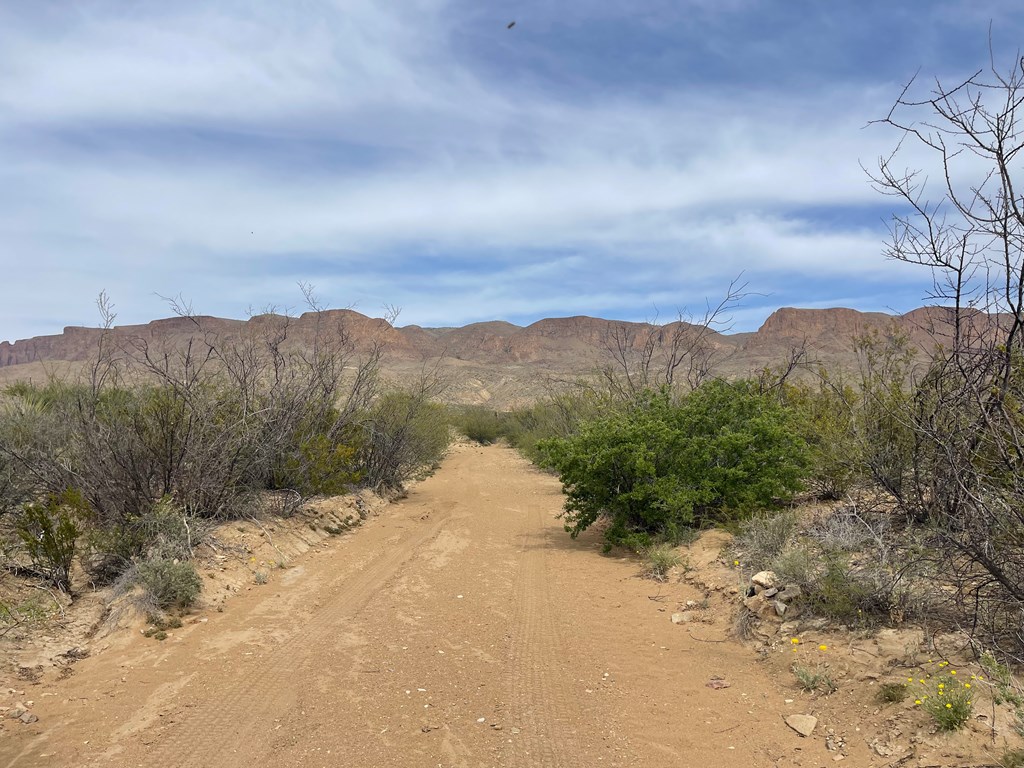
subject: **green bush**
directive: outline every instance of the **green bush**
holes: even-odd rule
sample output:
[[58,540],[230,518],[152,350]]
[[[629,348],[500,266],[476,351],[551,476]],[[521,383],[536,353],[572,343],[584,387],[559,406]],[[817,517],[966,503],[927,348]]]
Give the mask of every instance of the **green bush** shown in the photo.
[[500,414],[489,409],[477,407],[467,407],[455,416],[454,423],[458,431],[469,439],[482,445],[489,445],[495,443],[504,436],[508,428],[509,414]]
[[786,386],[783,391],[786,403],[795,411],[800,431],[808,446],[809,460],[806,482],[808,489],[821,499],[834,500],[842,498],[864,472],[857,439],[856,418],[862,402],[854,390],[841,382],[833,382],[823,370],[817,387],[805,383]]
[[61,591],[71,591],[71,568],[80,531],[75,518],[89,509],[79,493],[67,491],[60,495],[52,494],[42,503],[29,503],[24,505],[21,515],[16,524],[17,533],[37,573]]
[[297,491],[304,496],[321,495],[343,495],[360,481],[362,475],[358,466],[358,447],[336,442],[323,432],[307,437],[298,444],[293,454],[284,459],[282,468],[275,478],[273,487],[277,489],[289,488]]
[[451,432],[446,409],[431,400],[426,391],[391,392],[378,399],[363,420],[360,444],[360,462],[364,472],[364,483],[375,490],[396,490],[417,473],[440,462],[450,444]]
[[165,496],[142,511],[124,520],[90,525],[85,532],[81,558],[84,566],[94,579],[102,583],[112,581],[138,559],[188,559],[209,528],[211,522],[190,516],[169,497]]
[[685,528],[742,519],[789,496],[798,489],[806,461],[804,442],[794,429],[789,412],[774,399],[759,393],[750,382],[709,382],[676,403],[667,390],[645,393],[632,408],[583,423],[572,437],[544,440],[538,445],[544,464],[558,472],[566,494],[566,529],[574,537],[604,516],[611,522],[605,534],[610,542],[640,548],[665,534],[672,535]]
[[202,581],[191,562],[185,562],[158,558],[140,563],[135,568],[134,581],[143,587],[156,605],[163,610],[188,608],[194,603],[202,589]]

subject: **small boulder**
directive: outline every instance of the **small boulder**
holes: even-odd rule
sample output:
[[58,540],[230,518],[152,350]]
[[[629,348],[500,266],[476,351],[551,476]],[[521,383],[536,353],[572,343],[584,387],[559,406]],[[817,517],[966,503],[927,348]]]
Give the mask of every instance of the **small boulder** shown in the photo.
[[692,614],[684,612],[677,612],[672,614],[671,618],[672,624],[679,624],[690,623],[692,620]]
[[751,583],[756,586],[765,589],[770,589],[778,586],[779,579],[773,571],[766,570],[754,574],[751,578]]
[[29,712],[24,712],[18,719],[24,724],[31,724],[36,722],[39,720],[38,716],[33,713]]
[[787,603],[803,595],[801,588],[797,585],[790,585],[777,594],[777,599]]
[[813,732],[818,722],[816,717],[804,714],[794,714],[786,717],[785,721],[788,726],[799,734],[804,737],[809,737]]
[[786,613],[788,608],[787,604],[776,599],[773,603],[774,608],[776,613],[779,617],[783,617]]

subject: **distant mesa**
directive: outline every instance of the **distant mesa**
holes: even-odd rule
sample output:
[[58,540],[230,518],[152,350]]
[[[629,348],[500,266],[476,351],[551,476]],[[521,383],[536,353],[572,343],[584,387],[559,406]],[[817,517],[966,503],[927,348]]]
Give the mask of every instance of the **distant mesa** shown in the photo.
[[[582,316],[543,319],[524,327],[501,321],[480,322],[460,327],[426,328],[415,325],[394,327],[383,319],[369,317],[351,310],[330,310],[323,313],[306,313],[295,319],[266,313],[244,321],[206,316],[163,318],[144,325],[120,326],[111,331],[117,345],[155,345],[173,349],[207,333],[228,340],[266,332],[268,328],[287,326],[286,349],[301,349],[311,344],[316,333],[347,334],[357,353],[382,343],[387,349],[386,367],[411,370],[435,359],[457,372],[472,368],[476,382],[484,371],[491,382],[479,389],[492,393],[505,391],[510,397],[496,396],[500,402],[521,400],[515,393],[531,391],[545,375],[571,376],[589,373],[608,361],[607,341],[614,334],[637,336],[650,325]],[[716,352],[719,373],[726,376],[748,374],[785,359],[794,346],[805,345],[811,356],[827,365],[849,366],[854,363],[853,338],[870,331],[889,333],[896,328],[921,349],[930,349],[949,327],[950,310],[939,307],[921,308],[901,316],[842,308],[804,309],[785,307],[774,312],[755,333],[710,334],[708,338]],[[49,363],[82,363],[94,357],[103,330],[72,326],[60,334],[0,343],[0,370]],[[17,370],[4,371],[4,379],[20,378]]]

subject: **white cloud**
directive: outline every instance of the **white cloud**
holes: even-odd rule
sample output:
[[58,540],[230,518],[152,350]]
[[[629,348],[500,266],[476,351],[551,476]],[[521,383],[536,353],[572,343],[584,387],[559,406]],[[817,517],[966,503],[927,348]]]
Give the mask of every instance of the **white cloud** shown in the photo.
[[[130,14],[120,4],[79,6],[94,9],[49,30],[7,10],[0,19],[0,151],[12,158],[0,171],[0,249],[12,256],[4,269],[22,289],[0,315],[0,336],[43,332],[42,306],[64,305],[70,322],[89,318],[89,298],[105,286],[119,299],[124,320],[145,320],[162,312],[152,292],[191,294],[202,311],[230,314],[240,306],[291,299],[296,278],[328,285],[337,304],[363,299],[404,304],[404,322],[451,324],[496,315],[563,314],[690,303],[709,286],[722,286],[741,269],[855,279],[881,268],[879,232],[862,222],[837,229],[814,223],[806,209],[878,203],[857,163],[883,152],[893,137],[861,129],[867,118],[879,114],[892,92],[842,86],[789,97],[700,89],[658,96],[579,94],[527,87],[475,68],[452,41],[464,31],[451,3],[427,0],[396,5],[362,0],[344,3],[147,5]],[[132,140],[156,130],[241,131],[275,142],[325,141],[323,166],[293,168],[249,154],[206,152],[198,161],[177,156],[174,145],[136,147]],[[476,259],[478,267],[408,282],[423,251]],[[365,163],[336,163],[332,152],[351,152],[353,143],[373,154]],[[80,133],[101,137],[102,152],[75,148]],[[508,45],[498,24],[493,45]],[[124,135],[123,149],[107,144]]]

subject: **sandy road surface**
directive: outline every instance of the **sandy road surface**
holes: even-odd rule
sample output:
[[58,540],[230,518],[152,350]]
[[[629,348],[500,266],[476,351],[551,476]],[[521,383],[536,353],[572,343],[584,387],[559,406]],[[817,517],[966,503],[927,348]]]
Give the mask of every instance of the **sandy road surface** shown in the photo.
[[[724,639],[727,616],[712,625],[674,626],[668,617],[677,601],[699,597],[684,584],[660,587],[662,600],[650,600],[660,586],[637,578],[636,562],[599,556],[595,538],[572,542],[555,517],[563,504],[558,484],[506,448],[459,447],[435,475],[355,533],[332,541],[329,550],[306,556],[267,585],[233,600],[228,611],[177,631],[164,643],[137,638],[121,653],[107,652],[79,663],[76,675],[35,695],[39,726],[0,743],[0,766],[144,766],[148,768],[294,766],[726,766],[824,765],[828,758],[781,724],[783,692],[745,649]],[[732,687],[713,691],[704,684],[714,674],[726,676]]]

